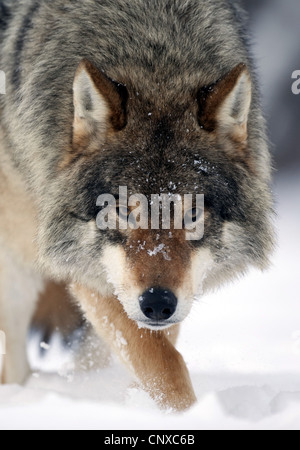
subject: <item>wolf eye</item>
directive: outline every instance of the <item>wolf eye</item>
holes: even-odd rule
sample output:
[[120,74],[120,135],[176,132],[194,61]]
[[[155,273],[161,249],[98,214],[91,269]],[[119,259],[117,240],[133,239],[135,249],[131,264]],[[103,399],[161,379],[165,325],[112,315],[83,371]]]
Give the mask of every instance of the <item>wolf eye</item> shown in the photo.
[[129,217],[131,212],[130,209],[125,206],[119,205],[117,205],[117,213],[120,218],[121,219],[127,221]]
[[184,222],[186,225],[196,223],[200,220],[203,215],[203,209],[201,208],[194,208],[190,210],[185,214],[185,218]]

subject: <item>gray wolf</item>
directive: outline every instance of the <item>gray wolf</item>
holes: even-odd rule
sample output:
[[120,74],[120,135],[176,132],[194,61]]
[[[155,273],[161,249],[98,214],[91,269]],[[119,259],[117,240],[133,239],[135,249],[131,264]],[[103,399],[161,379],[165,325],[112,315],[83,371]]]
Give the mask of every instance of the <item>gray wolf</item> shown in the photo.
[[[273,244],[271,180],[271,163],[258,86],[243,27],[244,13],[233,2],[222,0],[120,0],[84,1],[2,0],[0,4],[0,69],[6,74],[6,95],[0,95],[0,327],[8,337],[2,377],[4,383],[23,382],[30,372],[26,358],[26,336],[39,296],[62,299],[68,292],[97,333],[120,357],[161,408],[188,409],[196,400],[189,374],[183,359],[175,348],[180,323],[187,317],[196,298],[246,272],[249,266],[267,267]],[[172,222],[169,230],[121,229],[100,231],[96,225],[98,195],[108,193],[118,200],[118,219],[121,223],[131,211],[118,197],[119,186],[126,186],[129,194],[142,194],[148,198],[152,195],[171,192],[180,195],[197,193],[205,195],[205,212],[199,213],[195,207],[188,212],[196,222],[201,217],[205,222],[205,233],[202,239],[189,242],[186,229],[177,230]]]

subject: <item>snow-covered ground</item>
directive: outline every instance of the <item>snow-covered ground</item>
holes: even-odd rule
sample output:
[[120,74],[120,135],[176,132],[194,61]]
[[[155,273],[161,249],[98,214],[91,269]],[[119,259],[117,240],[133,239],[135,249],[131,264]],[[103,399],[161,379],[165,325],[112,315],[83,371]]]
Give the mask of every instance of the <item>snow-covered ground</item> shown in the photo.
[[[0,386],[0,429],[170,429],[182,430],[205,429],[300,429],[300,298],[299,294],[300,216],[300,174],[291,174],[280,179],[275,188],[278,200],[278,227],[280,244],[269,272],[263,274],[253,271],[244,279],[208,297],[194,307],[194,311],[184,324],[179,346],[189,366],[199,402],[191,411],[181,415],[161,413],[147,396],[133,386],[132,381],[124,369],[115,360],[108,368],[88,373],[74,373],[65,367],[55,374],[34,373],[26,386]],[[48,358],[44,363],[50,368],[61,356],[59,346],[53,343],[48,353]],[[36,351],[32,348],[31,359],[36,362],[37,358]]]

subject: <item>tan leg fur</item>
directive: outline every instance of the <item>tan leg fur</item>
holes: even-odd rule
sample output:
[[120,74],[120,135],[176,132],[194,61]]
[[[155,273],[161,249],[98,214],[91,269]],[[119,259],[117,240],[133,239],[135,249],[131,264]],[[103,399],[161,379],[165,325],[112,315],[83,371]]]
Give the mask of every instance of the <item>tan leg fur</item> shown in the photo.
[[[196,399],[188,371],[182,356],[177,351],[167,336],[167,332],[151,332],[151,330],[139,329],[138,325],[127,317],[119,301],[114,297],[104,298],[80,286],[72,286],[72,292],[79,301],[87,318],[93,325],[98,333],[114,350],[140,381],[142,386],[159,405],[165,409],[185,410],[189,408],[195,403]],[[174,339],[178,330],[175,329]]]

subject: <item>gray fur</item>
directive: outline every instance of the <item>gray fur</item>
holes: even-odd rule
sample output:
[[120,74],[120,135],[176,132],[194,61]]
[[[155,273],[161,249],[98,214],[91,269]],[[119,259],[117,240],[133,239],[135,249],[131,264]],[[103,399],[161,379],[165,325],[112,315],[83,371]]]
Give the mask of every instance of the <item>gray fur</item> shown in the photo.
[[[39,232],[40,266],[48,274],[99,289],[99,279],[103,290],[108,289],[99,259],[103,245],[108,242],[123,245],[124,238],[118,234],[87,232],[96,216],[96,199],[103,192],[116,193],[119,185],[128,185],[129,191],[149,194],[164,191],[171,181],[179,187],[180,193],[195,191],[195,186],[211,200],[212,222],[200,246],[210,248],[216,264],[205,282],[207,290],[245,271],[249,265],[265,267],[273,247],[272,200],[270,191],[271,167],[264,121],[259,104],[259,94],[243,27],[244,18],[240,8],[225,0],[86,0],[82,1],[50,0],[0,1],[11,11],[0,24],[0,67],[7,75],[7,95],[0,98],[0,119],[6,142],[9,158],[23,176],[39,210]],[[77,66],[83,58],[87,58],[110,78],[126,85],[130,96],[129,118],[123,141],[104,155],[100,153],[85,162],[75,164],[62,172],[57,168],[69,145],[73,119],[72,85]],[[211,148],[206,132],[198,129],[196,95],[199,90],[214,83],[240,63],[245,63],[252,73],[253,95],[250,115],[248,148],[255,167],[255,175],[226,157],[223,148]],[[197,139],[188,136],[187,129],[195,131]],[[74,220],[73,212],[87,221]]]

